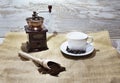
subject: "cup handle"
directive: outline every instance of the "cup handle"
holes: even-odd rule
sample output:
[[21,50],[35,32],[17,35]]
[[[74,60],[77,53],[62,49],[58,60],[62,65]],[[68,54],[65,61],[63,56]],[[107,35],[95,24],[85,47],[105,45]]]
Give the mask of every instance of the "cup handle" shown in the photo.
[[86,42],[91,43],[93,42],[93,37],[92,36],[88,36],[88,39],[86,40],[90,40]]

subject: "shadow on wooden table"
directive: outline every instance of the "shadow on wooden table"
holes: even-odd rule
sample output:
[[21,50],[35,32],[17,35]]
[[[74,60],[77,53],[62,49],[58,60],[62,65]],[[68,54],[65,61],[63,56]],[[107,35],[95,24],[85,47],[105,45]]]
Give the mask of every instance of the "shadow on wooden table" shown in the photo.
[[65,54],[62,52],[61,52],[65,58],[77,60],[81,59],[82,60],[89,59],[95,57],[97,51],[100,51],[95,49],[91,54],[83,56],[72,56]]

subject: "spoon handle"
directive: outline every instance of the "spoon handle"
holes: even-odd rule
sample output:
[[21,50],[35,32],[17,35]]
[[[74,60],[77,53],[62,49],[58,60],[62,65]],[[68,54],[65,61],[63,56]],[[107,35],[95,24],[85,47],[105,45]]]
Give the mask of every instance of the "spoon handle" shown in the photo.
[[43,63],[43,61],[41,59],[37,58],[34,57],[29,54],[22,51],[19,51],[19,55],[30,60],[33,60],[37,62],[42,65]]

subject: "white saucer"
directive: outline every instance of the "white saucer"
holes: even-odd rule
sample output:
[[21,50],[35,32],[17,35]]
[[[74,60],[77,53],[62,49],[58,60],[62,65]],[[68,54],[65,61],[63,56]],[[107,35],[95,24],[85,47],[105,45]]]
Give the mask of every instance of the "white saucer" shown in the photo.
[[87,45],[86,52],[84,53],[78,54],[70,53],[67,51],[66,51],[68,44],[67,40],[66,42],[65,42],[60,46],[60,50],[64,53],[71,56],[85,56],[93,52],[94,50],[94,49],[93,45],[89,44]]

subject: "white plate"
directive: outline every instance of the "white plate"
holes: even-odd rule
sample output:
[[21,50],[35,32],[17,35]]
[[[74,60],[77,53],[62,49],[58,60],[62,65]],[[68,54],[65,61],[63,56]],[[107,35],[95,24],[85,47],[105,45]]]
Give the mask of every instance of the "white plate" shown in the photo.
[[71,56],[85,56],[93,52],[94,50],[94,49],[93,45],[89,44],[87,45],[86,52],[84,53],[78,54],[70,53],[67,51],[66,51],[68,44],[67,40],[66,42],[65,42],[60,46],[60,50],[64,53]]

